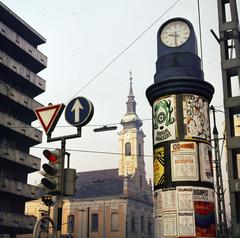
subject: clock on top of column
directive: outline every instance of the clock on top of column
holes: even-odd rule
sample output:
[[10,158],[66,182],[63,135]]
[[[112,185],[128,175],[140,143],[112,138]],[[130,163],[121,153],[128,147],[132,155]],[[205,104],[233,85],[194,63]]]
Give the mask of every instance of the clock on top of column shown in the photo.
[[197,47],[197,40],[195,34],[194,29],[191,23],[187,20],[183,18],[178,17],[169,20],[164,23],[160,28],[157,35],[158,59],[156,63],[156,67],[155,82],[164,81],[170,78],[175,77],[184,77],[188,76],[195,79],[203,80],[203,74],[201,68],[201,60],[198,56]]
[[190,36],[190,28],[188,24],[185,21],[181,20],[175,20],[167,23],[163,28],[160,33],[160,38],[163,44],[164,44],[169,47],[177,47],[183,44],[187,41]]
[[160,28],[158,32],[158,57],[160,57],[167,54],[175,52],[189,52],[193,54],[197,54],[197,45],[195,33],[192,24],[187,20],[183,18],[174,18],[165,22]]

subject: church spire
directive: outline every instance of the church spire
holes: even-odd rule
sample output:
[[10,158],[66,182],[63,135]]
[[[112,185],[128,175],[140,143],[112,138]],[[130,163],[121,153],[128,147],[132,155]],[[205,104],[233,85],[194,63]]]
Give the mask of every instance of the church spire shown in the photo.
[[134,97],[133,93],[132,84],[132,78],[133,80],[132,75],[131,69],[129,73],[130,75],[129,79],[130,81],[130,87],[129,92],[129,96],[133,96]]
[[127,104],[127,113],[136,113],[136,102],[134,98],[135,98],[134,93],[133,95],[132,82],[132,73],[130,70],[130,79],[129,77],[130,82],[130,86],[129,91],[128,100],[126,104]]
[[128,100],[126,103],[127,107],[127,111],[123,118],[122,117],[121,123],[124,127],[125,128],[139,128],[142,126],[142,122],[140,118],[137,116],[136,111],[136,104],[135,97],[133,93],[132,80],[133,80],[132,73],[130,70],[130,78],[129,76],[130,84],[129,91]]
[[142,124],[142,120],[138,116],[136,112],[136,104],[135,97],[133,93],[133,80],[132,73],[130,70],[129,85],[129,91],[126,104],[127,105],[127,109],[125,114],[121,120],[121,124],[123,127],[121,132],[119,132],[120,151],[124,152],[120,155],[119,168],[119,175],[127,177],[135,174],[137,182],[142,190],[142,182],[145,175],[144,150],[144,138],[145,136],[141,128]]

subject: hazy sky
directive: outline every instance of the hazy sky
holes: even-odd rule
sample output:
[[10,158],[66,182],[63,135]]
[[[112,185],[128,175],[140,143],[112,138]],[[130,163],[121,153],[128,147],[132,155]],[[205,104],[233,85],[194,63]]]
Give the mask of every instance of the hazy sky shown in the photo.
[[[80,0],[65,1],[61,0],[43,0],[39,1],[23,0],[3,0],[2,2],[47,39],[47,43],[40,46],[39,50],[48,57],[48,67],[39,74],[43,78],[47,81],[46,92],[36,98],[40,102],[46,105],[50,102],[54,104],[61,103],[67,103],[78,92],[77,96],[84,96],[91,100],[95,108],[95,113],[89,125],[103,125],[115,123],[119,123],[126,111],[126,104],[129,87],[129,70],[133,72],[133,89],[137,103],[137,114],[142,119],[151,119],[151,108],[145,96],[146,88],[152,84],[155,71],[155,63],[157,59],[157,32],[160,26],[167,20],[174,17],[183,17],[191,21],[195,29],[197,37],[199,40],[197,0],[181,0],[155,24],[109,67],[90,84],[81,90],[91,79],[125,49],[173,4],[177,0],[121,0],[117,1],[107,0],[90,0],[86,1]],[[205,79],[215,87],[216,92],[211,103],[219,109],[223,109],[219,45],[210,32],[212,28],[218,35],[217,1],[201,0],[202,37],[203,45],[203,60]],[[109,152],[119,153],[118,133],[122,128],[119,124],[117,131],[94,133],[93,126],[85,126],[82,131],[82,138],[68,140],[66,148],[79,150]],[[111,168],[118,167],[119,156],[102,153],[76,152],[71,152],[71,166],[81,171]],[[145,143],[145,154],[152,155],[152,141],[151,120],[145,120],[143,124],[143,130],[146,134]],[[42,157],[42,151],[39,147],[55,147],[60,146],[60,142],[54,143],[47,143],[44,134],[43,143],[31,149],[32,154]],[[75,128],[70,127],[59,127],[54,131],[53,136],[75,133]],[[148,179],[152,175],[152,157],[145,158]],[[39,182],[41,176],[34,174],[30,176],[30,183]],[[57,126],[69,126],[63,116]],[[220,113],[216,116],[219,121],[223,118]],[[33,125],[40,125],[36,121]]]

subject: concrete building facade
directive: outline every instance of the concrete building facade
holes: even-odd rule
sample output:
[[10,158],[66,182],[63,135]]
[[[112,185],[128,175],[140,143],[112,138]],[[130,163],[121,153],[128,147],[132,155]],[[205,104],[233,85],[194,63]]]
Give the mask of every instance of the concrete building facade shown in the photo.
[[25,22],[9,9],[4,4],[0,2],[0,102],[1,100],[0,109],[0,238],[4,234],[11,234],[11,238],[18,234],[32,232],[36,219],[32,216],[24,215],[25,203],[39,197],[37,187],[27,184],[27,178],[29,173],[39,170],[40,166],[40,159],[29,154],[30,147],[42,142],[42,132],[31,126],[31,122],[36,119],[33,109],[43,106],[33,98],[45,91],[45,81],[36,74],[47,66],[47,57],[40,52],[37,48],[38,45],[45,43],[46,40],[34,30]]

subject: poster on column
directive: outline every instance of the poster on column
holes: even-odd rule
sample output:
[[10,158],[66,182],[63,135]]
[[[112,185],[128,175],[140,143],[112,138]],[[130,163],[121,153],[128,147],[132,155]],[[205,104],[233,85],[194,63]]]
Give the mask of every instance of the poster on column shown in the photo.
[[155,217],[154,222],[155,237],[163,237],[163,218],[161,217]]
[[184,237],[192,237],[196,235],[195,228],[194,212],[178,212],[178,220],[179,236]]
[[154,215],[157,216],[162,216],[163,208],[162,192],[162,191],[160,188],[158,191],[157,189],[154,193],[154,199],[155,203],[154,210]]
[[183,98],[183,111],[184,119],[185,137],[188,138],[198,138],[208,140],[210,139],[210,129],[209,120],[208,107],[209,109],[208,101],[204,98],[200,96],[194,95],[184,95]]
[[163,231],[164,237],[170,237],[177,236],[177,216],[176,212],[165,212],[163,215]]
[[175,95],[170,95],[172,96],[163,97],[157,100],[153,103],[153,132],[154,136],[153,141],[154,145],[165,141],[172,140],[176,139],[176,99]]
[[154,202],[155,200],[154,209],[154,215],[155,233],[156,234],[155,237],[158,237],[156,236],[162,237],[163,235],[163,212],[162,191],[161,189],[154,191]]
[[154,188],[158,186],[160,186],[164,184],[164,179],[165,181],[164,174],[164,148],[162,147],[159,148],[154,150],[153,166],[154,178]]
[[212,149],[210,145],[204,143],[200,143],[199,146],[199,154],[200,166],[201,180],[205,182],[209,182],[213,183],[213,170],[212,153]]
[[167,190],[163,190],[162,193],[163,210],[164,211],[170,211],[174,210],[173,211],[177,210],[177,196],[176,189],[171,189]]
[[193,187],[179,187],[177,188],[178,200],[178,210],[181,211],[192,211],[194,210],[193,195]]
[[200,187],[195,187],[193,192],[194,196],[195,221],[196,231],[196,236],[199,237],[216,237],[216,233],[215,214],[215,194],[213,189],[211,189]]
[[171,165],[172,177],[172,181],[197,181],[199,177],[198,174],[198,163],[197,150],[197,146],[195,142],[180,142],[178,143],[172,143],[171,146]]

